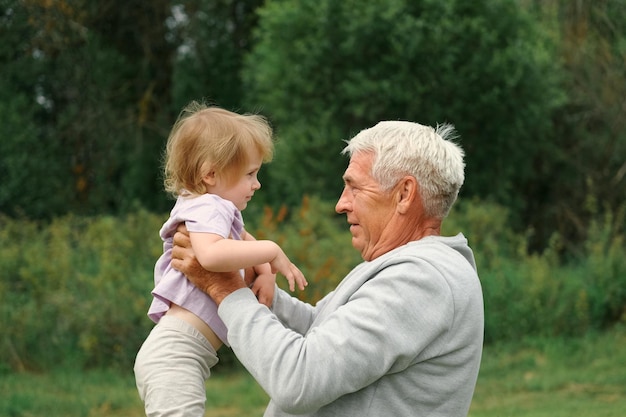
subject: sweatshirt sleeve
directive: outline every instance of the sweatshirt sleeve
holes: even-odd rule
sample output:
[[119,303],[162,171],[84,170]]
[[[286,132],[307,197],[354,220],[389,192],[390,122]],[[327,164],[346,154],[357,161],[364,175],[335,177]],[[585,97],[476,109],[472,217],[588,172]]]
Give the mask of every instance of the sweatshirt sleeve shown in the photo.
[[314,319],[315,307],[298,299],[276,286],[275,295],[271,309],[272,311],[283,324],[287,328],[291,329],[303,335],[308,331]]
[[[253,294],[248,289],[241,289],[228,296],[219,306],[219,313],[229,330],[229,342],[241,362],[283,411],[295,414],[310,413],[346,394],[359,390],[388,373],[401,371],[414,363],[436,355],[442,347],[440,337],[449,328],[453,311],[450,289],[432,266],[425,263],[419,265],[402,263],[386,267],[351,293],[348,299],[312,328],[306,335],[288,328],[266,307],[258,303]],[[294,314],[304,306],[293,307]]]

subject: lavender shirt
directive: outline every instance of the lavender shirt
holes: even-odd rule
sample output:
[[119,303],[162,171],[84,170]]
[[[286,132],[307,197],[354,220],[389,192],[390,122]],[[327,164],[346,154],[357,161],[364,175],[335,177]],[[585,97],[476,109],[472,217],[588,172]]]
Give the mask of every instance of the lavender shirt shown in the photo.
[[227,328],[217,314],[217,306],[210,297],[196,287],[181,273],[171,267],[171,253],[173,245],[173,237],[179,224],[184,222],[189,232],[200,232],[217,234],[225,238],[240,240],[244,225],[241,213],[232,202],[212,194],[206,194],[196,197],[179,197],[170,214],[170,218],[165,222],[160,231],[160,235],[163,241],[163,253],[156,263],[154,273],[155,287],[152,292],[153,300],[147,314],[156,324],[169,308],[171,303],[175,303],[193,313],[205,322],[227,346]]

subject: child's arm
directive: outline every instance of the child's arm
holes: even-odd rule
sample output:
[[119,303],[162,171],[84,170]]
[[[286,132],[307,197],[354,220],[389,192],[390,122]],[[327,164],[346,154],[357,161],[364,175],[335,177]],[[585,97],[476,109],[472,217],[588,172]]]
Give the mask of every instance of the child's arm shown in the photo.
[[269,262],[272,273],[279,272],[287,278],[290,290],[294,291],[296,283],[302,291],[307,284],[306,280],[301,272],[289,259],[277,244],[268,240],[241,240],[225,239],[217,234],[190,232],[191,243],[198,260],[205,269],[217,272],[227,272],[250,267]]

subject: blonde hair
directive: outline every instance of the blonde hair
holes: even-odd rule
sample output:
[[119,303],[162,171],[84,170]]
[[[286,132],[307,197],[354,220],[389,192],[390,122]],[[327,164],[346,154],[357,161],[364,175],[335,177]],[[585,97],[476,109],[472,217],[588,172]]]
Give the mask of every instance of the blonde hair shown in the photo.
[[220,108],[193,101],[182,110],[169,135],[164,156],[164,182],[165,190],[175,196],[184,195],[199,195],[207,193],[202,178],[212,170],[230,181],[248,166],[251,150],[257,150],[265,163],[272,160],[274,146],[272,136],[272,129],[267,119],[260,115],[250,114],[239,114]]
[[464,181],[464,152],[460,146],[452,141],[457,137],[454,127],[449,124],[438,125],[434,128],[407,121],[382,121],[373,127],[363,130],[350,140],[341,153],[351,155],[361,152],[372,152],[374,156],[371,174],[385,192],[391,190],[404,175],[411,175],[418,181],[423,204],[427,215],[442,219],[446,217],[457,198],[460,189]]

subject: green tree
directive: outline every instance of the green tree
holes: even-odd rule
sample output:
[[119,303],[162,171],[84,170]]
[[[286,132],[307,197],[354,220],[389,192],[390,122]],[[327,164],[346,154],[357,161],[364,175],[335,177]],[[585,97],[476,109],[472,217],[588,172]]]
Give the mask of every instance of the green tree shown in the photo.
[[88,214],[121,212],[140,204],[155,210],[165,210],[171,205],[162,189],[160,171],[161,153],[170,128],[182,106],[189,100],[207,97],[219,105],[239,111],[242,87],[239,76],[242,58],[249,46],[249,34],[256,21],[254,10],[261,1],[208,0],[181,1],[159,0],[150,2],[111,0],[92,2],[84,0],[45,1],[41,0],[15,1],[4,1],[0,17],[2,70],[0,107],[7,116],[1,131],[5,139],[1,145],[0,170],[6,183],[0,191],[0,212],[38,217],[50,217],[71,211]]
[[[157,66],[158,61],[167,61],[163,56],[136,61],[133,56],[140,48],[129,48],[130,43],[156,48],[157,43],[144,38],[137,40],[112,23],[113,32],[102,21],[105,17],[118,16],[118,21],[132,27],[149,26],[150,18],[123,20],[133,5],[121,2],[89,3],[76,0],[59,2],[30,1],[26,2],[11,2],[3,11],[2,26],[3,44],[3,84],[2,105],[10,116],[2,127],[4,140],[0,169],[8,183],[0,195],[0,211],[10,214],[23,214],[35,217],[49,217],[68,212],[97,213],[117,211],[129,206],[134,198],[149,204],[155,201],[156,189],[160,187],[156,179],[162,132],[159,127],[162,112],[160,103],[167,103],[168,82],[159,82],[159,77],[151,75],[149,69]],[[154,10],[158,5],[154,2],[148,8]],[[107,13],[108,7],[120,13]]]
[[2,181],[0,188],[0,211],[15,214],[33,214],[38,216],[62,211],[70,194],[67,189],[66,184],[71,181],[71,172],[55,162],[65,154],[63,149],[50,133],[47,123],[49,103],[42,91],[39,79],[45,68],[42,51],[33,47],[31,40],[37,36],[37,31],[29,23],[29,17],[22,9],[18,1],[4,2],[0,17],[0,62],[2,66],[0,80],[0,112],[2,119],[0,126],[0,177]]
[[[97,39],[102,39],[103,53],[114,54],[117,62],[125,62],[125,66],[119,69],[110,68],[117,76],[107,90],[113,89],[116,95],[112,94],[106,102],[119,120],[114,125],[125,132],[116,138],[123,144],[115,154],[117,159],[125,162],[121,170],[99,172],[107,177],[119,191],[112,195],[118,200],[113,210],[124,210],[138,202],[152,209],[158,210],[170,206],[163,193],[159,175],[161,152],[170,127],[177,112],[172,110],[173,64],[179,39],[175,31],[171,30],[172,8],[174,2],[170,0],[155,0],[148,2],[137,0],[108,0],[95,2],[84,1],[87,27]],[[93,141],[100,140],[94,136]]]
[[[554,175],[558,175],[559,181],[555,180],[548,204],[552,205],[559,232],[570,242],[577,242],[585,239],[591,221],[599,215],[597,208],[617,214],[626,203],[626,82],[626,27],[623,23],[626,19],[626,0],[569,2],[564,0],[555,0],[539,3],[543,15],[556,22],[555,35],[559,40],[559,58],[563,65],[563,86],[567,94],[567,101],[555,118],[556,137],[563,156]],[[616,224],[615,231],[626,231],[626,224]]]
[[534,166],[553,151],[550,140],[551,114],[564,98],[558,88],[557,67],[551,56],[552,47],[532,16],[515,2],[494,0],[485,1],[389,0],[382,1],[282,0],[268,2],[261,10],[255,47],[247,60],[244,74],[248,104],[259,108],[276,123],[279,139],[276,160],[268,169],[267,196],[274,201],[292,201],[304,193],[318,194],[326,198],[337,198],[341,185],[339,179],[345,164],[338,155],[343,140],[382,119],[406,119],[432,125],[444,122],[455,123],[467,154],[467,182],[464,189],[465,195],[479,195],[512,205],[521,214],[529,197],[518,192],[542,177]]
[[170,27],[179,36],[177,57],[174,64],[173,102],[174,110],[178,111],[190,101],[202,98],[214,104],[235,111],[241,111],[243,88],[240,74],[244,56],[250,49],[251,33],[257,22],[256,9],[263,4],[263,0],[196,0],[181,2],[175,5]]

